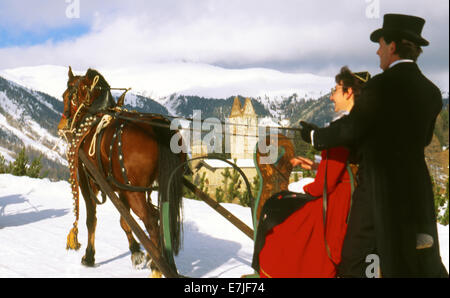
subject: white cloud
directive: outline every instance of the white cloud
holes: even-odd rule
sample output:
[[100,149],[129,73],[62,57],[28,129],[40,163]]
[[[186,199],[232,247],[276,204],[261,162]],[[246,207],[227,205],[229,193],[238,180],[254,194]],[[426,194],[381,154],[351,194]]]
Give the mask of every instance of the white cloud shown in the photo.
[[[265,61],[291,61],[304,57],[316,55],[334,55],[345,47],[340,41],[340,34],[335,33],[346,31],[345,23],[320,21],[321,17],[316,18],[317,23],[311,22],[310,17],[303,16],[301,8],[296,14],[283,8],[278,14],[266,9],[259,15],[247,7],[242,8],[235,4],[227,6],[227,10],[223,11],[224,5],[219,8],[209,8],[210,14],[202,11],[195,13],[190,9],[186,12],[156,16],[154,12],[143,11],[113,17],[97,12],[93,18],[91,32],[74,40],[65,41],[56,43],[48,42],[42,45],[22,48],[1,49],[1,54],[11,58],[0,61],[0,68],[23,65],[48,63],[61,64],[61,59],[70,60],[84,65],[89,61],[95,61],[97,65],[136,64],[148,62],[186,61],[204,63],[223,63],[236,66],[261,63]],[[288,13],[288,21],[281,18],[282,13]],[[329,44],[340,45],[330,48]]]
[[[367,69],[378,73],[378,58],[375,54],[376,46],[369,41],[370,32],[382,26],[382,19],[368,19],[365,14],[368,3],[364,0],[325,1],[275,1],[255,0],[241,1],[225,0],[207,1],[202,0],[190,1],[147,1],[139,0],[128,2],[116,0],[106,2],[80,0],[80,19],[70,21],[63,14],[68,4],[61,0],[47,1],[45,6],[35,1],[27,1],[28,10],[24,10],[14,1],[5,1],[0,7],[6,5],[11,13],[2,15],[7,15],[6,21],[27,28],[37,28],[67,25],[71,22],[90,25],[91,29],[89,33],[74,39],[58,42],[48,42],[30,47],[0,48],[0,69],[43,64],[71,65],[79,69],[90,67],[105,68],[133,67],[153,63],[185,62],[218,65],[230,68],[263,67],[287,71],[311,72],[333,76],[343,64],[356,69]],[[431,46],[426,48],[419,62],[433,75],[448,73],[448,0],[434,0],[432,5],[424,1],[394,1],[380,0],[380,14],[391,12],[409,13],[423,16],[427,21],[423,34],[430,39]]]

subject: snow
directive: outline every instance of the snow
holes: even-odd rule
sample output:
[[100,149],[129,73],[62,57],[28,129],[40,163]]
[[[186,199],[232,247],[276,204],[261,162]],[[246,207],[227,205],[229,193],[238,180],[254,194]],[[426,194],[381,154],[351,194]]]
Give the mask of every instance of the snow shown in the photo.
[[1,155],[5,158],[5,162],[6,160],[8,165],[9,162],[14,162],[15,158],[13,157],[17,154],[12,151],[7,149],[0,146],[0,155]]
[[[80,263],[86,247],[87,231],[84,222],[86,218],[85,213],[84,200],[80,200],[79,240],[83,247],[78,251],[69,251],[65,249],[67,235],[74,220],[70,190],[70,186],[66,181],[51,182],[47,179],[34,179],[26,177],[17,177],[7,174],[1,174],[0,182],[0,277],[149,277],[150,269],[137,270],[132,268],[126,237],[119,224],[119,213],[109,200],[103,205],[97,207],[96,254],[96,268],[87,268]],[[175,259],[178,269],[181,274],[193,277],[239,277],[244,274],[253,273],[253,269],[250,267],[253,249],[253,241],[203,202],[184,199],[184,243],[182,251]],[[251,209],[233,204],[222,205],[251,227]],[[151,197],[156,200],[156,192]]]
[[[281,127],[279,126],[281,125],[274,121],[275,120],[271,117],[266,116],[258,119],[258,126],[273,127]],[[285,122],[286,122],[286,120],[282,121]]]
[[62,101],[62,94],[67,87],[68,73],[68,67],[51,65],[42,65],[37,67],[21,67],[17,68],[0,70],[0,75],[6,79],[14,82],[20,85],[25,86],[31,89],[40,91],[48,94]]
[[37,92],[33,90],[31,90],[31,91],[33,95],[40,103],[44,105],[51,110],[56,114],[61,114],[61,111],[58,111],[54,109],[53,105],[52,105],[43,98],[42,94],[40,94]]
[[[221,160],[213,159],[205,159],[202,161],[212,168],[230,168],[233,166]],[[226,159],[230,162],[235,164],[240,168],[253,168],[255,167],[253,159],[236,159],[236,161],[232,159]]]
[[[27,122],[30,126],[32,131],[36,132],[40,139],[37,140],[27,132],[24,132],[10,125],[4,115],[0,114],[0,126],[6,131],[10,131],[14,135],[21,139],[26,147],[30,146],[30,147],[43,153],[50,159],[58,162],[64,165],[67,165],[67,161],[61,156],[65,150],[65,145],[57,138],[53,136],[46,130],[39,126],[35,121],[28,119]],[[47,141],[57,145],[57,146],[54,151],[50,149],[43,145],[43,140],[47,140]]]
[[22,114],[24,113],[24,110],[21,108],[10,99],[6,96],[5,92],[1,91],[0,92],[0,107],[8,114],[15,119],[20,119]]
[[445,226],[438,224],[438,231],[440,246],[440,254],[443,262],[448,272],[449,270],[449,225]]
[[[259,68],[237,69],[228,69],[200,63],[151,63],[133,67],[117,68],[105,68],[97,69],[113,87],[133,88],[129,94],[133,93],[158,100],[163,104],[171,94],[195,95],[210,98],[225,98],[238,94],[243,96],[264,98],[268,96],[272,100],[281,101],[283,96],[289,96],[296,92],[300,97],[317,98],[327,93],[334,82],[333,78],[306,73],[285,73],[271,69]],[[41,91],[62,100],[61,95],[66,88],[68,67],[52,65],[41,65],[0,70],[0,75],[7,79],[32,89]],[[73,69],[74,75],[84,75],[86,70]]]
[[[3,114],[0,114],[0,128],[6,132],[16,136],[21,140],[26,147],[30,146],[30,147],[41,152],[50,159],[64,165],[68,164],[64,158],[65,146],[60,140],[60,138],[54,136],[47,130],[43,128],[27,114],[22,107],[7,96],[5,92],[0,91],[0,108],[4,110],[6,115],[17,121],[23,121],[26,123],[20,128],[13,126]],[[54,111],[51,105],[47,103],[43,100],[41,95],[35,92],[31,91],[38,101],[52,109]],[[56,148],[52,149],[45,146],[44,144],[51,144]],[[2,148],[0,153],[7,151],[7,149]],[[20,86],[16,86],[19,88],[24,88]]]
[[[80,204],[79,240],[82,245],[80,251],[69,251],[65,249],[67,235],[74,220],[70,190],[70,185],[65,181],[51,182],[47,179],[34,179],[27,177],[18,177],[7,174],[0,174],[0,277],[115,277],[144,278],[150,276],[150,270],[146,268],[139,270],[132,268],[126,237],[119,224],[119,214],[109,200],[103,205],[97,207],[96,254],[96,266],[91,269],[80,264],[86,246],[87,232],[84,222],[86,217],[83,199]],[[253,241],[203,202],[184,198],[184,246],[175,260],[180,273],[192,277],[239,277],[244,274],[254,273],[250,266],[253,249]],[[441,255],[448,270],[449,227],[438,225],[439,230]],[[251,209],[233,204],[221,204],[251,227]],[[151,199],[156,200],[155,192]]]

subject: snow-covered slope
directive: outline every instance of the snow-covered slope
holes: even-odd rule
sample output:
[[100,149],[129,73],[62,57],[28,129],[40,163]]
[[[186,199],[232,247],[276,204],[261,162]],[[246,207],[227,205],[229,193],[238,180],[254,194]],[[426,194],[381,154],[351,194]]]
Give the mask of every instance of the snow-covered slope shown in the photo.
[[2,138],[0,141],[0,147],[5,148],[1,151],[7,153],[10,151],[17,151],[17,148],[26,147],[41,153],[48,159],[54,162],[62,165],[66,165],[64,154],[65,146],[56,135],[56,126],[61,115],[62,107],[62,103],[46,94],[29,89],[0,77],[0,134]]
[[[29,87],[22,86],[18,83],[8,80],[0,76],[0,153],[9,161],[14,160],[15,154],[25,147],[27,155],[36,157],[43,153],[43,173],[50,169],[49,176],[53,178],[62,178],[67,164],[65,153],[66,144],[57,134],[57,126],[62,114],[63,106],[61,101],[45,93],[37,91],[31,87],[41,90],[46,88],[45,80],[36,82],[33,78],[39,77],[37,73],[31,72],[24,80]],[[167,114],[167,110],[155,101],[131,93],[126,99],[126,108],[148,112]],[[47,68],[55,69],[51,67],[43,67],[42,74],[44,78],[48,76],[48,81],[52,81],[50,74],[54,74]],[[54,85],[65,89],[66,83],[55,81]],[[66,80],[67,72],[61,75]],[[57,71],[62,69],[56,67]],[[39,87],[42,82],[43,87]]]
[[[283,119],[297,106],[302,106],[302,102],[320,98],[329,93],[330,87],[334,84],[332,78],[305,73],[285,73],[269,69],[260,68],[238,69],[228,69],[210,65],[194,63],[154,63],[142,65],[138,67],[108,68],[98,69],[112,87],[132,87],[125,99],[125,103],[134,108],[142,108],[148,102],[153,102],[152,105],[144,108],[145,112],[158,113],[189,117],[195,109],[200,108],[195,104],[203,100],[202,106],[208,105],[212,112],[216,106],[223,106],[224,102],[216,102],[216,100],[226,100],[237,96],[253,98],[253,104],[259,105],[258,113],[262,116],[268,116]],[[44,65],[0,70],[0,75],[18,84],[50,94],[59,100],[66,86],[68,67],[64,66]],[[86,69],[74,69],[74,74],[85,75]],[[223,116],[216,113],[207,116],[223,118]],[[119,91],[115,91],[115,95],[119,96]]]
[[6,79],[28,88],[46,93],[62,101],[62,94],[66,88],[68,76],[68,67],[49,65],[42,65],[44,66],[32,67],[23,67],[11,69],[0,70],[0,75]]
[[[282,96],[289,96],[295,93],[300,97],[309,98],[317,98],[329,92],[334,82],[332,78],[312,74],[298,73],[285,73],[274,70],[261,68],[239,69],[227,69],[211,65],[190,63],[153,63],[130,68],[110,69],[105,68],[97,69],[113,87],[132,87],[132,92],[147,97],[159,99],[162,104],[166,98],[174,93],[186,95],[194,95],[209,98],[225,98],[238,94],[243,96],[255,98],[259,97],[277,101],[282,100]],[[66,86],[68,67],[47,65],[0,70],[0,75],[8,79],[33,89],[45,92],[59,99]],[[74,69],[74,73],[83,75],[86,70],[78,70]]]
[[[96,268],[89,268],[80,264],[87,242],[84,201],[80,202],[79,240],[83,247],[78,251],[65,251],[66,238],[74,220],[70,185],[66,182],[51,182],[46,179],[34,179],[1,174],[0,182],[0,277],[149,277],[150,269],[134,270],[131,264],[131,258],[125,234],[119,225],[119,213],[109,200],[103,205],[97,207],[96,254]],[[175,260],[180,273],[192,277],[239,277],[243,274],[252,273],[251,263],[253,244],[249,238],[203,202],[194,200],[184,199],[184,243],[183,248]],[[233,204],[222,205],[251,227],[251,209]],[[157,193],[153,193],[152,197],[155,201]]]
[[[109,200],[103,205],[97,207],[96,256],[96,268],[85,268],[80,262],[86,247],[87,230],[84,224],[85,214],[84,202],[80,203],[79,239],[82,245],[80,251],[65,251],[66,237],[73,223],[72,200],[68,182],[51,182],[46,179],[34,179],[3,174],[0,179],[0,277],[149,277],[150,269],[136,270],[132,268],[126,237],[119,224],[119,214]],[[253,248],[253,242],[239,230],[201,201],[184,199],[184,246],[176,260],[177,267],[181,274],[193,277],[239,277],[243,274],[252,273],[251,263]],[[443,262],[448,270],[449,262],[449,227],[438,225]],[[251,209],[232,204],[222,205],[251,227]],[[156,194],[152,194],[152,199],[156,200]]]

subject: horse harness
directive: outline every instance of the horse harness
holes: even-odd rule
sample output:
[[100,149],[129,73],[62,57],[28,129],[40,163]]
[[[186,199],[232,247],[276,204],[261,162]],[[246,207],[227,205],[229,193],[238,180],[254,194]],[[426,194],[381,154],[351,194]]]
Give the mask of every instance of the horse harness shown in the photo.
[[[129,112],[122,107],[125,95],[130,89],[122,88],[115,88],[96,86],[98,79],[97,75],[92,84],[88,89],[87,100],[83,102],[79,102],[78,94],[72,91],[79,88],[80,78],[76,82],[74,86],[68,86],[69,92],[69,109],[62,114],[68,121],[66,126],[70,129],[63,129],[59,131],[60,135],[64,136],[68,144],[66,155],[69,165],[70,177],[68,181],[71,185],[74,203],[74,209],[75,221],[71,230],[67,238],[67,245],[66,249],[80,249],[80,245],[77,238],[78,231],[79,209],[79,191],[80,183],[78,174],[80,169],[83,173],[88,182],[83,184],[85,184],[90,195],[94,199],[96,204],[102,204],[106,202],[106,196],[102,191],[102,202],[97,199],[92,188],[91,181],[100,191],[101,189],[95,180],[86,168],[84,164],[79,164],[79,158],[78,153],[80,148],[84,143],[88,135],[95,129],[90,148],[88,153],[91,157],[95,156],[100,172],[105,173],[101,159],[100,146],[104,133],[104,128],[112,122],[115,122],[115,131],[109,147],[107,179],[118,189],[136,192],[147,192],[153,190],[153,187],[148,187],[132,186],[129,181],[123,159],[122,140],[123,131],[127,124],[140,120],[144,115],[135,111]],[[97,88],[107,91],[114,89],[125,90],[116,103],[111,100],[110,91],[102,99],[99,105],[94,106],[90,100],[92,91]],[[115,178],[112,171],[113,152],[112,148],[117,140],[119,166],[124,183],[118,182]],[[166,118],[158,114],[145,114],[146,120],[153,119],[159,119],[155,125],[161,125],[161,119],[167,127],[169,122]],[[82,116],[81,110],[86,110],[86,114]],[[127,117],[122,116],[125,112]],[[74,116],[72,112],[75,111]],[[113,104],[113,106],[107,106]]]
[[[105,130],[105,126],[98,130],[92,139],[90,148],[95,150],[90,150],[89,155],[96,160],[100,173],[106,174],[106,180],[119,189],[122,190],[137,192],[145,192],[154,190],[154,187],[133,186],[130,181],[124,164],[123,143],[122,138],[123,132],[127,125],[133,124],[129,119],[142,117],[141,113],[127,113],[126,119],[122,118],[124,110],[116,109],[118,111],[110,111],[95,115],[86,117],[84,122],[80,124],[80,128],[77,131],[76,138],[69,147],[70,163],[72,183],[76,175],[76,171],[78,167],[78,151],[80,147],[84,142],[89,133],[99,127],[101,120],[106,117],[110,117],[110,123],[113,122],[114,130],[109,146],[108,161],[106,165],[103,164],[100,150]],[[117,156],[121,175],[123,182],[119,182],[113,175],[113,148],[117,144]],[[103,204],[107,197],[102,192],[102,202],[98,201],[89,183],[88,182],[89,192],[95,199],[98,204]],[[86,169],[82,163],[80,168],[93,183],[96,184],[95,180],[90,173]],[[158,114],[146,114],[147,117],[162,119]],[[73,188],[78,187],[78,183],[73,183]],[[129,114],[133,114],[131,118]]]
[[[99,147],[104,133],[104,129],[113,120],[117,120],[122,112],[126,110],[120,107],[123,105],[125,95],[131,88],[113,88],[101,86],[97,86],[99,79],[98,75],[94,77],[92,85],[87,90],[87,99],[80,104],[77,91],[79,87],[80,77],[73,86],[68,86],[69,92],[69,108],[67,115],[63,114],[66,118],[70,120],[70,129],[61,131],[68,143],[67,159],[69,163],[70,176],[69,181],[71,185],[75,201],[74,205],[78,203],[79,195],[78,191],[79,187],[79,183],[77,174],[79,167],[93,183],[96,184],[95,180],[86,169],[84,165],[79,166],[78,162],[78,152],[85,139],[95,127],[96,129],[89,151],[91,157],[96,153],[96,159],[101,173],[104,173],[101,157],[100,150],[94,150]],[[116,125],[114,134],[110,146],[110,150],[108,158],[109,164],[107,175],[107,180],[112,182],[117,187],[123,190],[143,192],[152,190],[152,187],[146,187],[132,186],[129,181],[123,161],[122,138],[123,129],[128,121],[115,121]],[[125,90],[119,98],[115,107],[107,109],[105,103],[96,110],[92,108],[91,94],[94,89],[107,91],[112,89],[119,90]],[[116,139],[118,140],[119,164],[124,183],[117,182],[112,173],[112,149]],[[87,183],[90,193],[95,199],[98,204],[103,204],[106,199],[106,195],[102,193],[103,201],[99,202],[94,194],[90,183]],[[89,112],[80,119],[80,111],[85,107]],[[108,91],[106,95],[103,101],[111,100]],[[131,113],[134,119],[142,115],[137,113]],[[78,210],[74,216],[78,219]],[[72,110],[76,113],[71,118]],[[106,117],[108,117],[106,123],[103,123]],[[150,114],[151,118],[157,114]],[[75,209],[79,210],[77,205]]]
[[[121,112],[114,113],[113,119],[116,119],[115,124],[115,128],[110,144],[109,143],[108,165],[106,177],[106,180],[110,182],[119,189],[128,191],[139,192],[145,192],[154,190],[154,187],[133,186],[128,178],[127,171],[124,164],[124,156],[122,147],[123,145],[122,137],[124,129],[127,124],[131,124],[129,120],[125,120],[121,118]],[[124,183],[119,182],[114,176],[112,170],[113,166],[112,164],[113,160],[113,147],[117,143],[118,159],[121,175]],[[96,157],[97,164],[101,173],[106,173],[102,163],[100,150],[96,150]],[[95,148],[100,148],[103,135],[105,130],[101,130],[96,140]],[[135,117],[139,117],[142,114],[136,113]],[[152,115],[157,115],[155,114],[149,114]]]

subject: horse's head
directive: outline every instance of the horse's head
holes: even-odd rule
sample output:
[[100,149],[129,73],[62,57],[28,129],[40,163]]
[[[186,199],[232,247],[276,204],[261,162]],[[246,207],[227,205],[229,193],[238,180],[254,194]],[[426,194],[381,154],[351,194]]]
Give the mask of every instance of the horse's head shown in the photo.
[[69,65],[67,88],[62,95],[63,99],[64,108],[62,116],[58,125],[58,130],[64,129],[68,126],[69,120],[75,113],[79,105],[78,88],[80,81],[82,77],[80,76],[74,76],[71,68]]
[[116,104],[110,91],[110,87],[104,78],[98,71],[91,69],[88,70],[84,76],[74,76],[70,67],[69,68],[69,79],[67,84],[67,88],[63,94],[64,106],[64,111],[60,122],[58,126],[58,130],[66,128],[77,112],[81,115],[88,113],[95,114],[115,106]]

